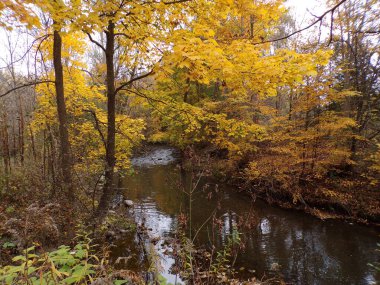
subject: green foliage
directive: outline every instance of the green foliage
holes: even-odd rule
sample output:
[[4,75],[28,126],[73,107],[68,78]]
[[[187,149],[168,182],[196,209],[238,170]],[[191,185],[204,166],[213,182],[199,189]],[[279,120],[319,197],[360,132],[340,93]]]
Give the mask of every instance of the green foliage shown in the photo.
[[241,242],[240,234],[236,227],[234,227],[232,233],[228,236],[227,241],[224,246],[221,250],[217,251],[215,261],[211,264],[210,268],[210,272],[216,275],[217,276],[229,270],[233,255],[233,251]]
[[16,247],[16,245],[12,242],[7,242],[3,243],[2,247],[3,249],[7,249]]
[[115,280],[114,283],[114,285],[121,285],[126,284],[130,281],[126,280]]
[[8,265],[0,269],[0,282],[7,284],[82,284],[92,280],[100,261],[96,255],[91,254],[91,249],[89,244],[89,240],[86,242],[81,242],[71,249],[69,246],[63,245],[56,250],[49,252],[38,253],[35,246],[30,247],[23,251],[22,255],[15,256],[12,260],[15,265]]
[[15,210],[16,209],[12,206],[10,206],[6,208],[5,212],[9,214],[13,213]]
[[172,283],[168,283],[166,278],[160,274],[158,277],[158,283],[161,285],[173,285]]

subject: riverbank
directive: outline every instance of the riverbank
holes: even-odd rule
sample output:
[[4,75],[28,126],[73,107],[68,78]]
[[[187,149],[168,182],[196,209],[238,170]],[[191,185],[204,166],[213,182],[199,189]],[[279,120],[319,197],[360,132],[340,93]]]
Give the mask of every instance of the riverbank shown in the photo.
[[[307,189],[298,193],[298,198],[294,199],[294,194],[289,192],[271,189],[265,189],[243,183],[241,187],[243,192],[253,198],[259,198],[271,205],[275,205],[282,208],[301,211],[314,216],[322,220],[333,219],[337,219],[352,223],[352,222],[376,227],[380,227],[380,193],[367,190],[353,197],[352,193],[336,190],[325,190],[316,188],[311,190]],[[235,185],[240,185],[239,181],[229,182]]]
[[245,168],[244,164],[235,167],[231,167],[229,161],[214,155],[210,155],[209,151],[202,149],[198,149],[190,155],[185,152],[181,152],[182,165],[188,169],[192,167],[187,161],[191,160],[195,154],[198,156],[198,170],[201,170],[206,164],[209,173],[226,183],[236,188],[239,193],[246,195],[254,199],[259,198],[271,205],[275,205],[285,209],[291,209],[303,212],[314,216],[322,220],[331,219],[336,219],[345,221],[351,223],[355,223],[380,227],[380,191],[369,185],[367,181],[358,177],[349,177],[321,180],[317,180],[299,183],[299,181],[293,182],[289,182],[290,187],[286,188],[282,187],[278,184],[260,180],[250,181],[245,175]]

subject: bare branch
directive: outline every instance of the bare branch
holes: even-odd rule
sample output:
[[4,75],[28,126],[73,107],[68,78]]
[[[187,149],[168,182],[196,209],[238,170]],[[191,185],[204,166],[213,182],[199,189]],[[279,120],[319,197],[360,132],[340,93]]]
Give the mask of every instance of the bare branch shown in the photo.
[[257,45],[267,43],[275,42],[287,39],[312,27],[316,24],[322,21],[324,17],[330,13],[333,14],[335,10],[345,2],[348,0],[342,0],[330,9],[326,11],[320,16],[316,17],[317,19],[307,26],[303,28],[293,32],[283,37],[278,38],[270,40],[263,41],[254,43],[252,44]]
[[136,77],[132,78],[128,81],[124,83],[123,83],[118,87],[117,87],[115,91],[115,95],[121,90],[126,87],[130,85],[134,82],[147,77],[153,74],[154,74],[153,68],[152,70],[146,73]]
[[[329,40],[327,46],[329,46],[333,40],[333,31],[334,15],[334,11],[331,12],[330,27],[330,35]],[[322,21],[321,22],[322,24]]]
[[380,30],[369,30],[365,31],[355,31],[355,33],[370,34],[380,34]]
[[41,43],[38,45],[40,46],[42,42],[46,40],[52,34],[47,34],[33,40],[33,41],[30,46],[29,46],[24,54],[19,58],[10,63],[9,62],[6,66],[0,67],[0,69],[2,69],[9,68],[11,65],[23,60],[33,47],[36,42],[40,40],[41,40]]
[[39,84],[48,83],[55,83],[55,81],[51,80],[45,80],[43,81],[31,82],[23,84],[24,85],[17,86],[9,90],[2,94],[0,94],[0,98],[5,96],[19,89],[31,86],[34,86]]

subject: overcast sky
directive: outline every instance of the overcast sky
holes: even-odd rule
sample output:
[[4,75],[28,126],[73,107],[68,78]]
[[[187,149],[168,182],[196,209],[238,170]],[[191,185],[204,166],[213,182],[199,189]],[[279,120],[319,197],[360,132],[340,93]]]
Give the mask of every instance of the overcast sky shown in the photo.
[[325,5],[324,4],[325,1],[321,0],[287,0],[285,4],[287,8],[288,7],[292,9],[291,10],[296,17],[297,24],[300,26],[303,26],[307,24],[309,20],[313,17],[310,13],[310,12],[314,14],[315,15],[320,16],[326,9]]

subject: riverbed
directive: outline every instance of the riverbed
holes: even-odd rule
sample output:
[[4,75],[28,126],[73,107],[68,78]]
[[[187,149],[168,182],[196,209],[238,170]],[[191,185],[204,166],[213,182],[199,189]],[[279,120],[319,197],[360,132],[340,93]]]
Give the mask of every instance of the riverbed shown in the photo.
[[[241,238],[244,242],[244,246],[239,252],[234,266],[238,272],[238,277],[247,278],[254,276],[260,279],[277,278],[285,280],[286,284],[326,285],[349,284],[377,284],[375,280],[380,280],[380,276],[370,264],[379,261],[379,255],[376,251],[376,245],[379,241],[379,232],[377,228],[347,223],[337,220],[329,220],[323,221],[298,211],[277,208],[259,200],[254,201],[246,195],[241,193],[235,188],[208,177],[202,177],[192,196],[191,216],[193,235],[198,232],[195,243],[201,246],[214,245],[218,248],[222,248],[235,226],[243,221],[248,223],[241,232]],[[150,229],[150,236],[161,238],[152,246],[156,252],[162,275],[169,283],[183,283],[179,276],[171,273],[170,269],[175,261],[165,253],[168,249],[164,244],[165,239],[169,239],[177,232],[180,213],[189,214],[189,197],[187,193],[192,186],[190,173],[183,173],[178,164],[178,155],[174,149],[164,147],[155,149],[144,155],[133,159],[134,174],[123,178],[119,185],[123,195],[134,202],[133,212],[137,222]],[[121,241],[112,252],[113,259],[127,255],[129,242]],[[214,213],[219,218],[217,229],[210,218]]]

